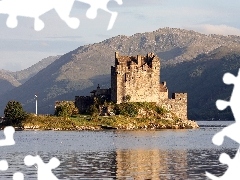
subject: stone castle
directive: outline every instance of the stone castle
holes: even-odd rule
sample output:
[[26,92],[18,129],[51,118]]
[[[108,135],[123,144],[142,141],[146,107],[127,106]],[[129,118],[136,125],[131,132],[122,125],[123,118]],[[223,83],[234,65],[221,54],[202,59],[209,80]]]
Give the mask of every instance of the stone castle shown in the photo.
[[106,100],[110,100],[115,103],[119,104],[126,101],[133,102],[154,102],[158,105],[176,114],[179,118],[183,119],[187,119],[187,93],[173,93],[171,98],[168,97],[168,89],[165,82],[160,83],[160,60],[156,54],[149,53],[145,56],[138,55],[136,56],[123,56],[116,52],[115,53],[115,66],[111,67],[111,89],[101,89],[98,85],[97,90],[91,91],[91,96],[75,96],[75,103],[79,110],[81,112],[87,109],[93,102],[93,97],[100,96],[106,98]]

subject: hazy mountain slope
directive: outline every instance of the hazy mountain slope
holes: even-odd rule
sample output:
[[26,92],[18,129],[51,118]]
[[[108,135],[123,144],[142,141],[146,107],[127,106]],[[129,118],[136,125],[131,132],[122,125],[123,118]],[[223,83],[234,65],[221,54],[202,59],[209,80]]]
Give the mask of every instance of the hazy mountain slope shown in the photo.
[[[103,87],[110,87],[110,66],[114,64],[114,52],[117,51],[125,55],[131,55],[144,54],[151,52],[158,54],[161,59],[162,69],[161,80],[167,80],[170,91],[180,91],[189,93],[189,115],[200,118],[199,112],[203,112],[207,105],[211,107],[211,102],[214,102],[215,96],[211,98],[211,93],[215,94],[221,94],[222,89],[217,93],[213,81],[220,81],[224,72],[232,69],[234,71],[239,67],[234,65],[238,59],[238,49],[240,49],[240,37],[234,36],[204,35],[196,32],[179,29],[164,28],[153,32],[138,34],[131,36],[117,36],[98,43],[82,46],[62,56],[31,78],[25,83],[0,97],[1,104],[0,109],[4,108],[8,100],[15,99],[23,103],[26,110],[30,112],[34,112],[34,94],[37,93],[39,98],[39,113],[52,113],[54,110],[54,101],[63,99],[70,100],[74,100],[74,95],[87,95],[92,88],[96,88],[98,83]],[[229,55],[232,59],[232,62],[224,61]],[[207,67],[203,71],[199,66]],[[222,70],[218,70],[221,66]],[[221,87],[225,87],[223,83]]]
[[22,84],[35,75],[41,70],[43,69],[60,57],[61,56],[52,56],[45,58],[40,61],[37,63],[26,69],[20,71],[12,72],[11,73],[12,76],[18,81]]
[[4,70],[0,70],[0,94],[4,94],[4,93],[13,89],[19,86],[24,83],[33,76],[35,75],[41,70],[46,67],[60,57],[61,56],[52,56],[45,58],[39,62],[28,68],[20,71],[14,72]]

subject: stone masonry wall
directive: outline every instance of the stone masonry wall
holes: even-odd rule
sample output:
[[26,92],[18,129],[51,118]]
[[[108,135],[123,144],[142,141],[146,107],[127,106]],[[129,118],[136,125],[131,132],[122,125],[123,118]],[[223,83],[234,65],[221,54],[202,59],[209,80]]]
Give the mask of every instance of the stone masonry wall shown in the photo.
[[88,109],[93,103],[93,98],[89,96],[75,96],[75,105],[78,109],[80,113],[85,113]]
[[180,118],[186,120],[184,119],[188,119],[187,116],[187,93],[173,93],[171,99],[165,99],[160,100],[159,105],[167,110],[168,110],[174,113]]

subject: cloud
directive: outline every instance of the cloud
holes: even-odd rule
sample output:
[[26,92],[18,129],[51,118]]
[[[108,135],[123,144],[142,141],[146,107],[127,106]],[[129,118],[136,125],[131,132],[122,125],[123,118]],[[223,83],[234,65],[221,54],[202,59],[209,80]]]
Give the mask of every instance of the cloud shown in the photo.
[[222,24],[223,25],[216,25],[206,24],[202,24],[204,25],[199,25],[187,27],[187,29],[192,29],[205,34],[211,34],[228,35],[236,35],[240,36],[240,29],[233,27]]

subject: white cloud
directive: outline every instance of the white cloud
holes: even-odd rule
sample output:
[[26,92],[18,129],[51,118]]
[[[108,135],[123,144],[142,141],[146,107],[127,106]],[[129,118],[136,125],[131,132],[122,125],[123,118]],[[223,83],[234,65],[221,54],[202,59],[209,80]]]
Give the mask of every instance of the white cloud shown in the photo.
[[240,29],[233,27],[222,24],[223,25],[214,25],[208,24],[204,24],[202,25],[190,26],[186,28],[189,29],[196,30],[196,31],[206,34],[211,34],[228,35],[236,35],[240,36]]

